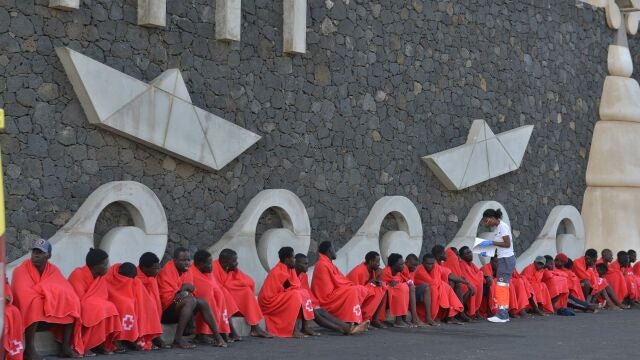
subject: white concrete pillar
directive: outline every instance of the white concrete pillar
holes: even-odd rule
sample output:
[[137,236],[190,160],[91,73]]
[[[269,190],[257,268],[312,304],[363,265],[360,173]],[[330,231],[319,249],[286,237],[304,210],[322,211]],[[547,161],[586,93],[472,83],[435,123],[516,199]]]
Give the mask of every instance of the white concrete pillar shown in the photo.
[[138,0],[138,25],[142,26],[151,27],[166,27],[166,0]]
[[304,54],[306,51],[306,21],[307,17],[306,13],[307,9],[307,0],[283,0],[283,51],[287,53],[295,53]]
[[62,10],[69,10],[78,9],[80,4],[80,0],[50,0],[49,2],[49,6],[50,8],[54,8]]
[[235,41],[240,41],[241,37],[241,0],[216,0],[215,17],[215,25],[216,39],[220,40]]

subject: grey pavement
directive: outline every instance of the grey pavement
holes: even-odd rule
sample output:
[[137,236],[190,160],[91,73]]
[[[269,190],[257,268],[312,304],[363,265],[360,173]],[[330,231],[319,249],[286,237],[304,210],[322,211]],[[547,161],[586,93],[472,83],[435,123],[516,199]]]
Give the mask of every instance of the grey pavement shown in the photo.
[[160,360],[201,359],[300,359],[304,360],[327,359],[433,359],[550,359],[612,359],[637,358],[640,326],[640,309],[622,311],[604,311],[598,314],[578,314],[574,317],[547,316],[528,319],[515,319],[505,324],[494,324],[484,321],[461,325],[445,325],[437,328],[372,330],[359,336],[350,337],[323,331],[322,336],[303,339],[260,339],[248,338],[225,349],[202,346],[192,350],[170,350],[146,352],[132,352],[120,355],[109,356],[108,360],[156,359]]

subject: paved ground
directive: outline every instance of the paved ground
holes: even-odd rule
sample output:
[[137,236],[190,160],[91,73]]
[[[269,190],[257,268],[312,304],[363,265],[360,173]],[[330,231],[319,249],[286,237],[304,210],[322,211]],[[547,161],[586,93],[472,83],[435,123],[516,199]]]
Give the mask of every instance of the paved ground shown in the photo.
[[492,324],[484,321],[460,326],[450,325],[437,328],[376,330],[356,337],[349,337],[325,332],[322,336],[300,340],[288,339],[247,339],[243,342],[232,344],[228,349],[223,349],[201,346],[192,350],[169,350],[144,353],[132,353],[110,356],[108,360],[124,360],[141,359],[146,360],[213,359],[300,359],[304,360],[325,359],[403,359],[489,359],[493,360],[508,359],[613,359],[634,358],[638,356],[637,346],[640,339],[637,332],[640,328],[640,308],[624,311],[607,311],[597,314],[579,314],[575,317],[548,316],[517,320],[504,324]]

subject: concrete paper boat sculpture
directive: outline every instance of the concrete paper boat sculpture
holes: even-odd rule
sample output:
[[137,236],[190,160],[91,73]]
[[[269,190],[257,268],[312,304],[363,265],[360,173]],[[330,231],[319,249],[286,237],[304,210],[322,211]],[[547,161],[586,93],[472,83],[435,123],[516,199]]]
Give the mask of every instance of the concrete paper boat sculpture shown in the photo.
[[422,158],[437,177],[449,190],[461,190],[474,185],[518,169],[520,166],[526,149],[533,130],[533,125],[524,126],[495,135],[484,120],[474,120],[469,133],[466,143],[460,146],[427,156]]
[[56,51],[70,80],[89,121],[98,126],[143,143],[204,168],[219,170],[259,140],[260,136],[193,105],[181,73],[178,69],[169,69],[148,84],[134,78],[81,54],[68,48],[57,48]]

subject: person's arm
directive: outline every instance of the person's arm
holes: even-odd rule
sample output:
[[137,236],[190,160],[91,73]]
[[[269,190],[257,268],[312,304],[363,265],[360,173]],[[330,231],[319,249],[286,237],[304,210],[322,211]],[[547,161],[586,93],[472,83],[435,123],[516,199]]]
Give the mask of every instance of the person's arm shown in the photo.
[[507,235],[502,237],[502,241],[492,241],[493,245],[498,247],[509,248],[511,245],[511,241],[510,236]]
[[452,273],[450,273],[448,277],[449,280],[455,283],[461,283],[467,286],[471,292],[471,295],[475,294],[475,290],[474,286],[465,279],[466,278],[456,276]]

